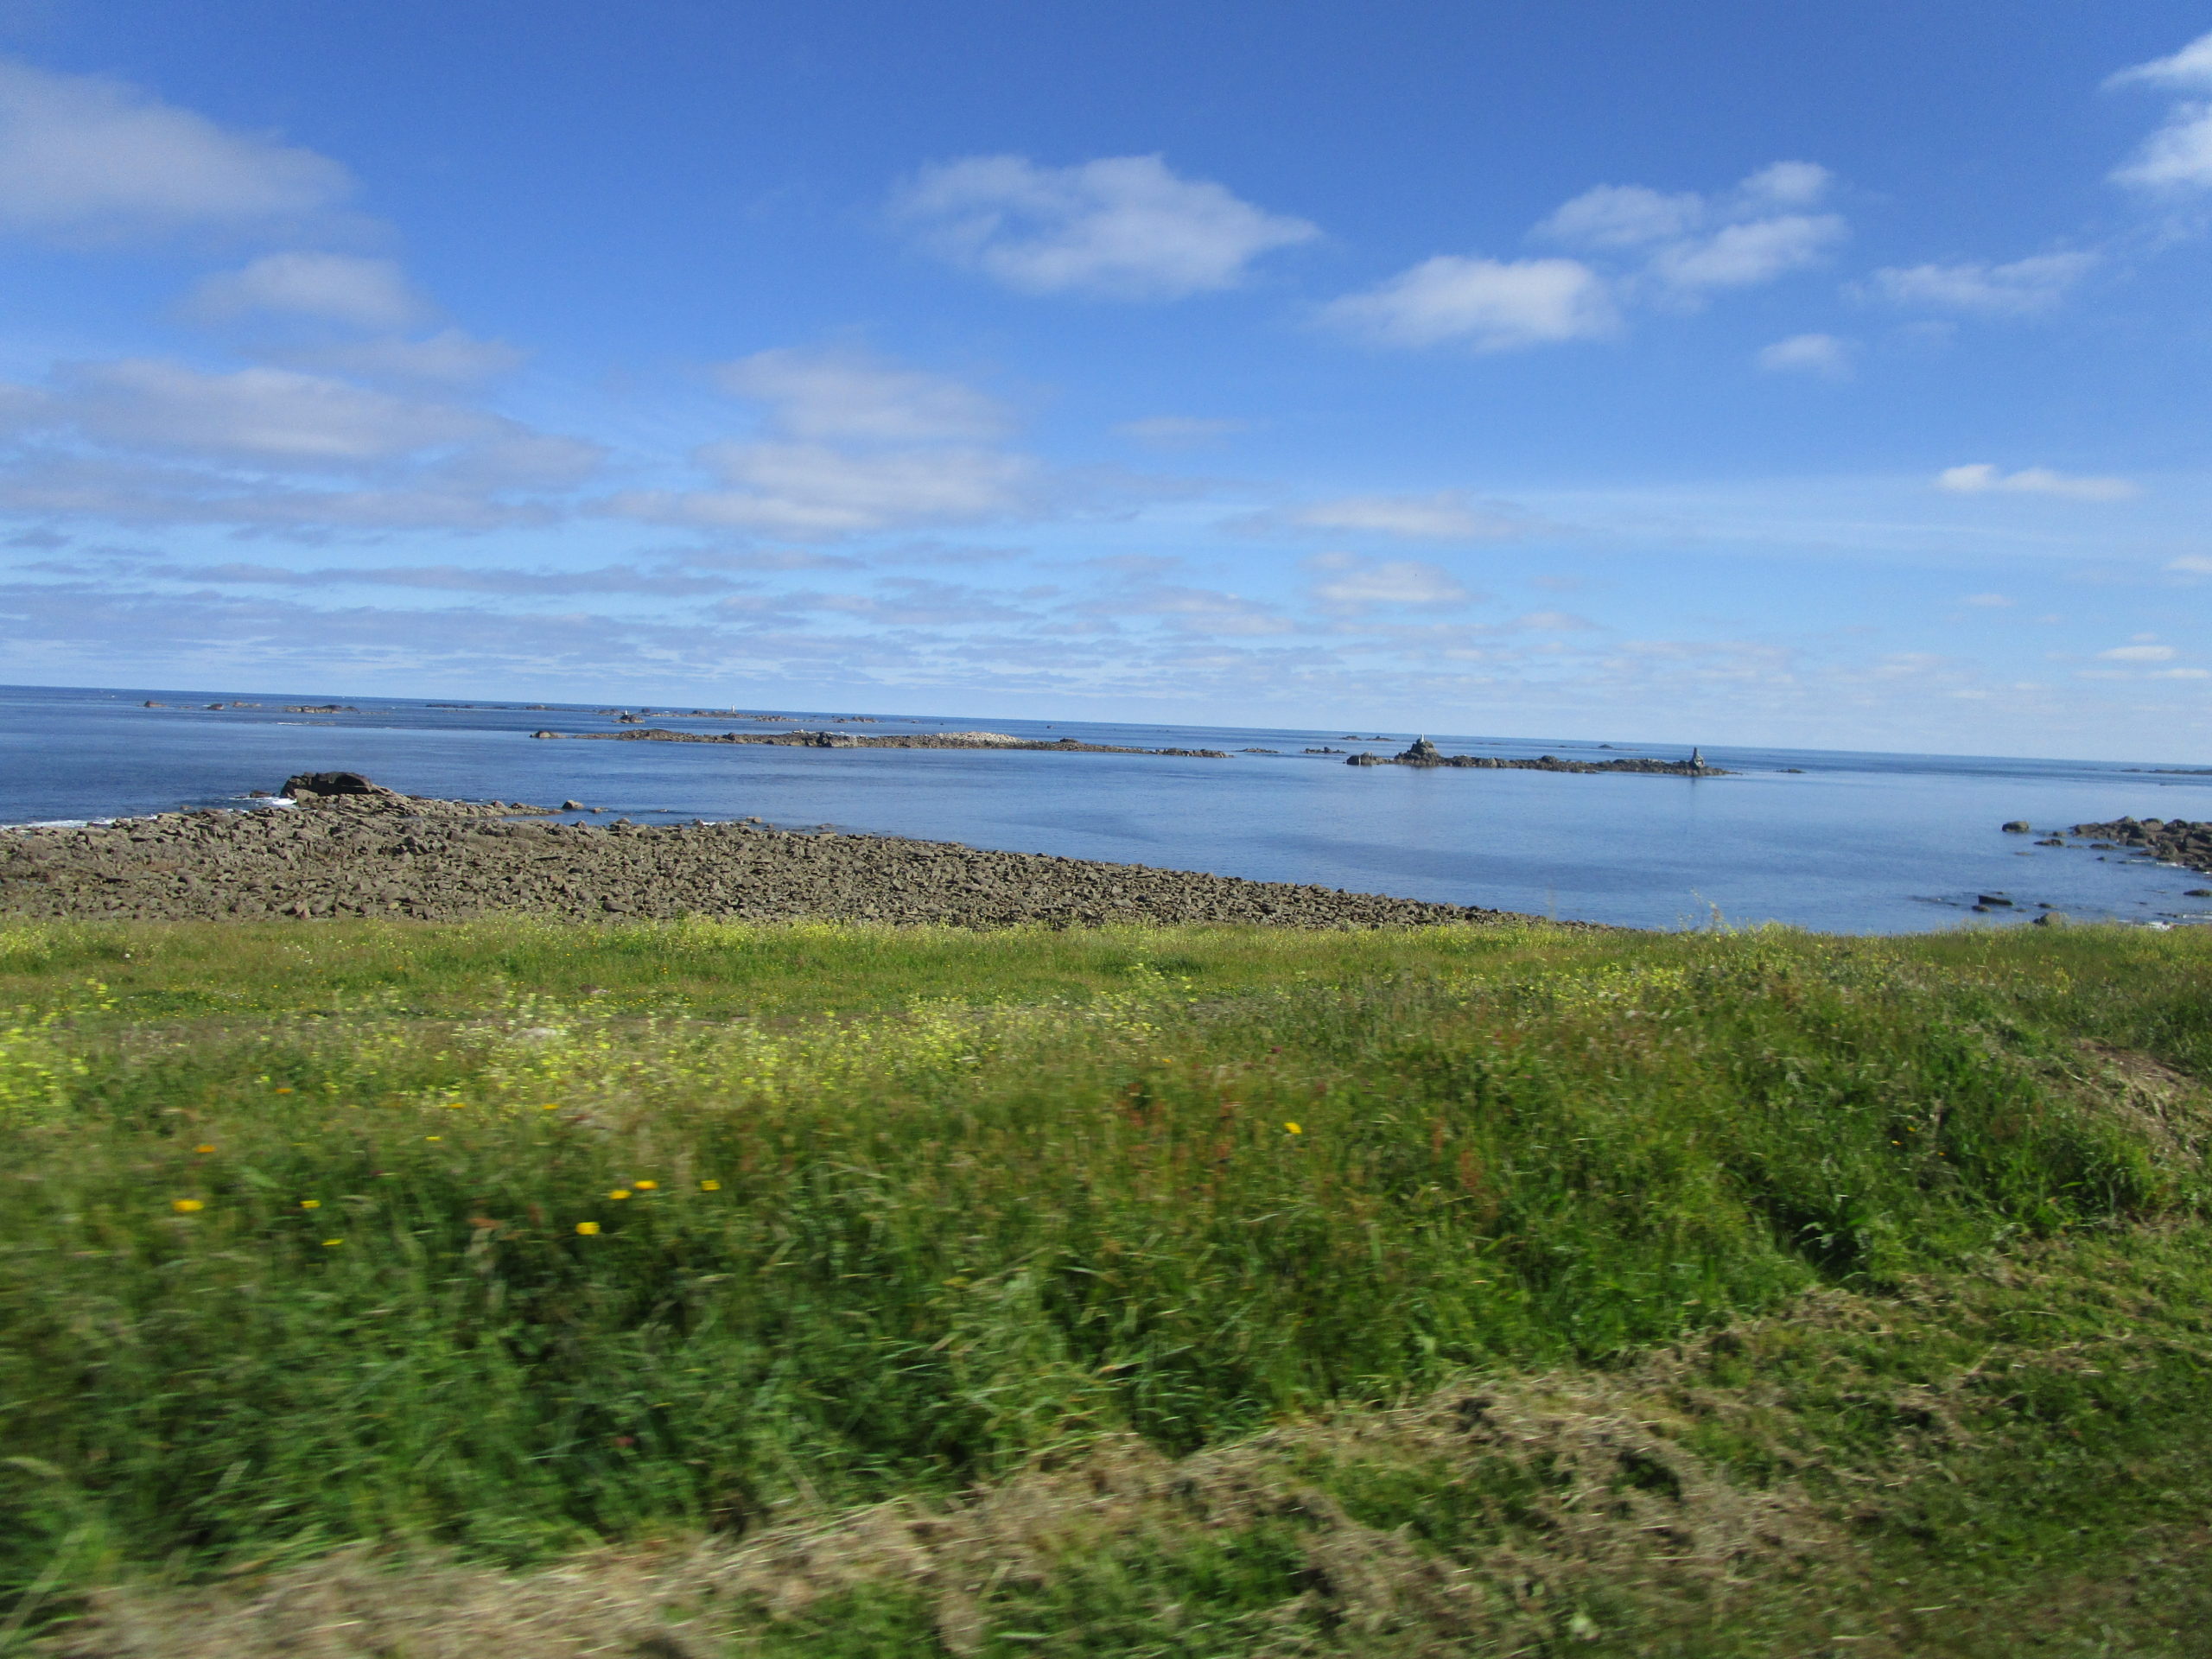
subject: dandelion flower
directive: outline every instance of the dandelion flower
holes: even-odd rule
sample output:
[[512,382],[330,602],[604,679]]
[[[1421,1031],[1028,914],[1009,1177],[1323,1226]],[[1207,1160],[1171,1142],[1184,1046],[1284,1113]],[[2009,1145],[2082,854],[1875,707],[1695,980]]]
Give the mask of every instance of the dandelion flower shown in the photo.
[[216,1148],[213,1143],[204,1143],[197,1146],[194,1148],[194,1154],[207,1154],[214,1153]]
[[312,1211],[321,1207],[320,1200],[307,1198],[300,1201],[300,1207],[303,1210]]
[[586,1221],[576,1224],[575,1230],[580,1236],[589,1236],[599,1235],[601,1230],[599,1223],[593,1221]]
[[701,1180],[699,1185],[702,1191],[710,1192],[719,1191],[721,1185],[717,1179],[709,1179]]
[[559,1109],[559,1103],[543,1103],[540,1109],[549,1111]]
[[1299,1135],[1303,1134],[1302,1127],[1297,1122],[1286,1122],[1283,1126],[1287,1134],[1294,1135]]
[[465,1109],[467,1103],[458,1100],[447,1102],[448,1108],[458,1109]]
[[657,1189],[658,1183],[652,1179],[639,1179],[632,1184],[634,1189],[639,1191],[649,1191]]
[[281,1095],[288,1095],[296,1091],[291,1086],[279,1086],[273,1092]]
[[627,1200],[632,1195],[631,1190],[618,1187],[609,1192],[607,1196],[610,1200],[618,1201]]
[[204,1210],[205,1205],[203,1201],[196,1198],[180,1198],[172,1200],[171,1209],[178,1214],[190,1214]]
[[342,1245],[345,1240],[341,1237],[327,1239],[321,1242],[324,1248],[335,1248]]
[[426,1141],[435,1142],[441,1141],[443,1136],[433,1135],[425,1137]]

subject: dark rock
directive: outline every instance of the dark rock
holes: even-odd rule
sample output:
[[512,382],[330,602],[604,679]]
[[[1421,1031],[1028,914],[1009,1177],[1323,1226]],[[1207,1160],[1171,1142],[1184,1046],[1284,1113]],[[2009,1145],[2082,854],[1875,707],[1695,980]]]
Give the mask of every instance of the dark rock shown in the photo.
[[378,785],[356,772],[340,771],[297,774],[287,779],[280,791],[285,796],[296,798],[302,797],[377,796],[397,798],[397,791]]
[[1978,907],[1987,906],[2012,907],[2015,902],[2005,896],[1986,894],[1978,894]]
[[2185,890],[2183,896],[2196,898],[2200,897],[2212,898],[2212,888],[2198,888],[2195,889]]
[[2052,836],[2037,841],[2034,844],[2040,847],[2063,847],[2065,843],[2063,838],[2058,836]]
[[531,734],[534,739],[549,740],[560,738],[563,734],[552,730],[542,729],[534,732]]
[[573,799],[568,799],[561,803],[560,810],[563,811],[582,811],[587,810],[582,802]]
[[2093,850],[2109,851],[2126,848],[2156,859],[2202,873],[2212,874],[2212,823],[2124,817],[2108,822],[2073,825],[2069,833],[2075,836],[2097,837],[2089,843]]
[[2039,926],[2055,926],[2065,924],[2068,918],[2063,912],[2054,910],[2040,914],[2033,918],[2032,925]]
[[2029,834],[2032,832],[2031,824],[2024,821],[2011,821],[2000,825],[2002,832],[2009,834]]

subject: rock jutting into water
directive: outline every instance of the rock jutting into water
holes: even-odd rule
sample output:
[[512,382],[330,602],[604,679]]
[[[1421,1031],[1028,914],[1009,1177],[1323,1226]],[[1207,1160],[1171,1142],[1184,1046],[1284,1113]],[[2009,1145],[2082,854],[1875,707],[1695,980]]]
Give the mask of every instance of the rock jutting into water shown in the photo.
[[511,821],[549,809],[408,797],[346,772],[296,775],[284,786],[296,807],[165,814],[96,826],[0,829],[0,912],[29,917],[148,920],[267,920],[363,916],[442,921],[508,912],[594,921],[698,916],[763,921],[804,918],[987,927],[1218,922],[1315,929],[1532,921],[1504,912],[1292,884],[897,838],[772,830],[753,822],[649,826]]
[[2212,822],[2150,819],[2141,821],[2130,817],[2110,822],[2072,825],[2067,833],[2078,837],[2088,837],[2203,873],[2212,873]]
[[1579,773],[1620,772],[1699,778],[1732,775],[1725,770],[1705,763],[1699,750],[1687,761],[1669,761],[1649,759],[1625,759],[1598,762],[1571,760],[1550,755],[1522,759],[1445,754],[1424,735],[1399,754],[1387,757],[1369,753],[1352,754],[1345,763],[1355,767],[1389,765],[1428,767],[1516,769]]
[[550,730],[533,731],[531,737],[543,740],[648,741],[839,748],[982,749],[1068,753],[1113,753],[1197,758],[1229,758],[1226,751],[1188,748],[1148,748],[1085,743],[1070,736],[1054,741],[1027,740],[1007,734],[981,731],[879,736],[856,736],[837,732],[805,730],[766,734],[693,734],[652,728],[611,733],[561,733]]

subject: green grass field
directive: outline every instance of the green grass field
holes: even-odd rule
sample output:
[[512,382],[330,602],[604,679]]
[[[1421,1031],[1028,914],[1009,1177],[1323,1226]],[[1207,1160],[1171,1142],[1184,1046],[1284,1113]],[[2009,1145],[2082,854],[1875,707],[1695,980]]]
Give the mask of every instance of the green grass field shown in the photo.
[[[677,924],[613,929],[490,922],[453,925],[19,925],[0,938],[0,1579],[14,1602],[0,1638],[81,1653],[993,1655],[2212,1653],[2212,1246],[2203,1156],[2212,1061],[2212,937],[2079,927],[1884,940],[1496,928],[1363,933],[1122,929],[1053,933]],[[379,1584],[357,1646],[296,1649],[228,1623],[253,1596],[358,1597]],[[500,1620],[592,1577],[632,1586],[569,1630],[513,1638]],[[893,1548],[891,1516],[929,1518]]]

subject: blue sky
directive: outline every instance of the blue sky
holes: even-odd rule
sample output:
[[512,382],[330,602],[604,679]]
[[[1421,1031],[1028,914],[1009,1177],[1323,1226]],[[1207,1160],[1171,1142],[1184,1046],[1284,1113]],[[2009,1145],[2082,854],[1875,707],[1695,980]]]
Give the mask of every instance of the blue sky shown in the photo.
[[2158,3],[1295,3],[632,4],[33,0],[0,7],[0,679],[1392,728],[1618,739],[2211,760],[2212,10]]

